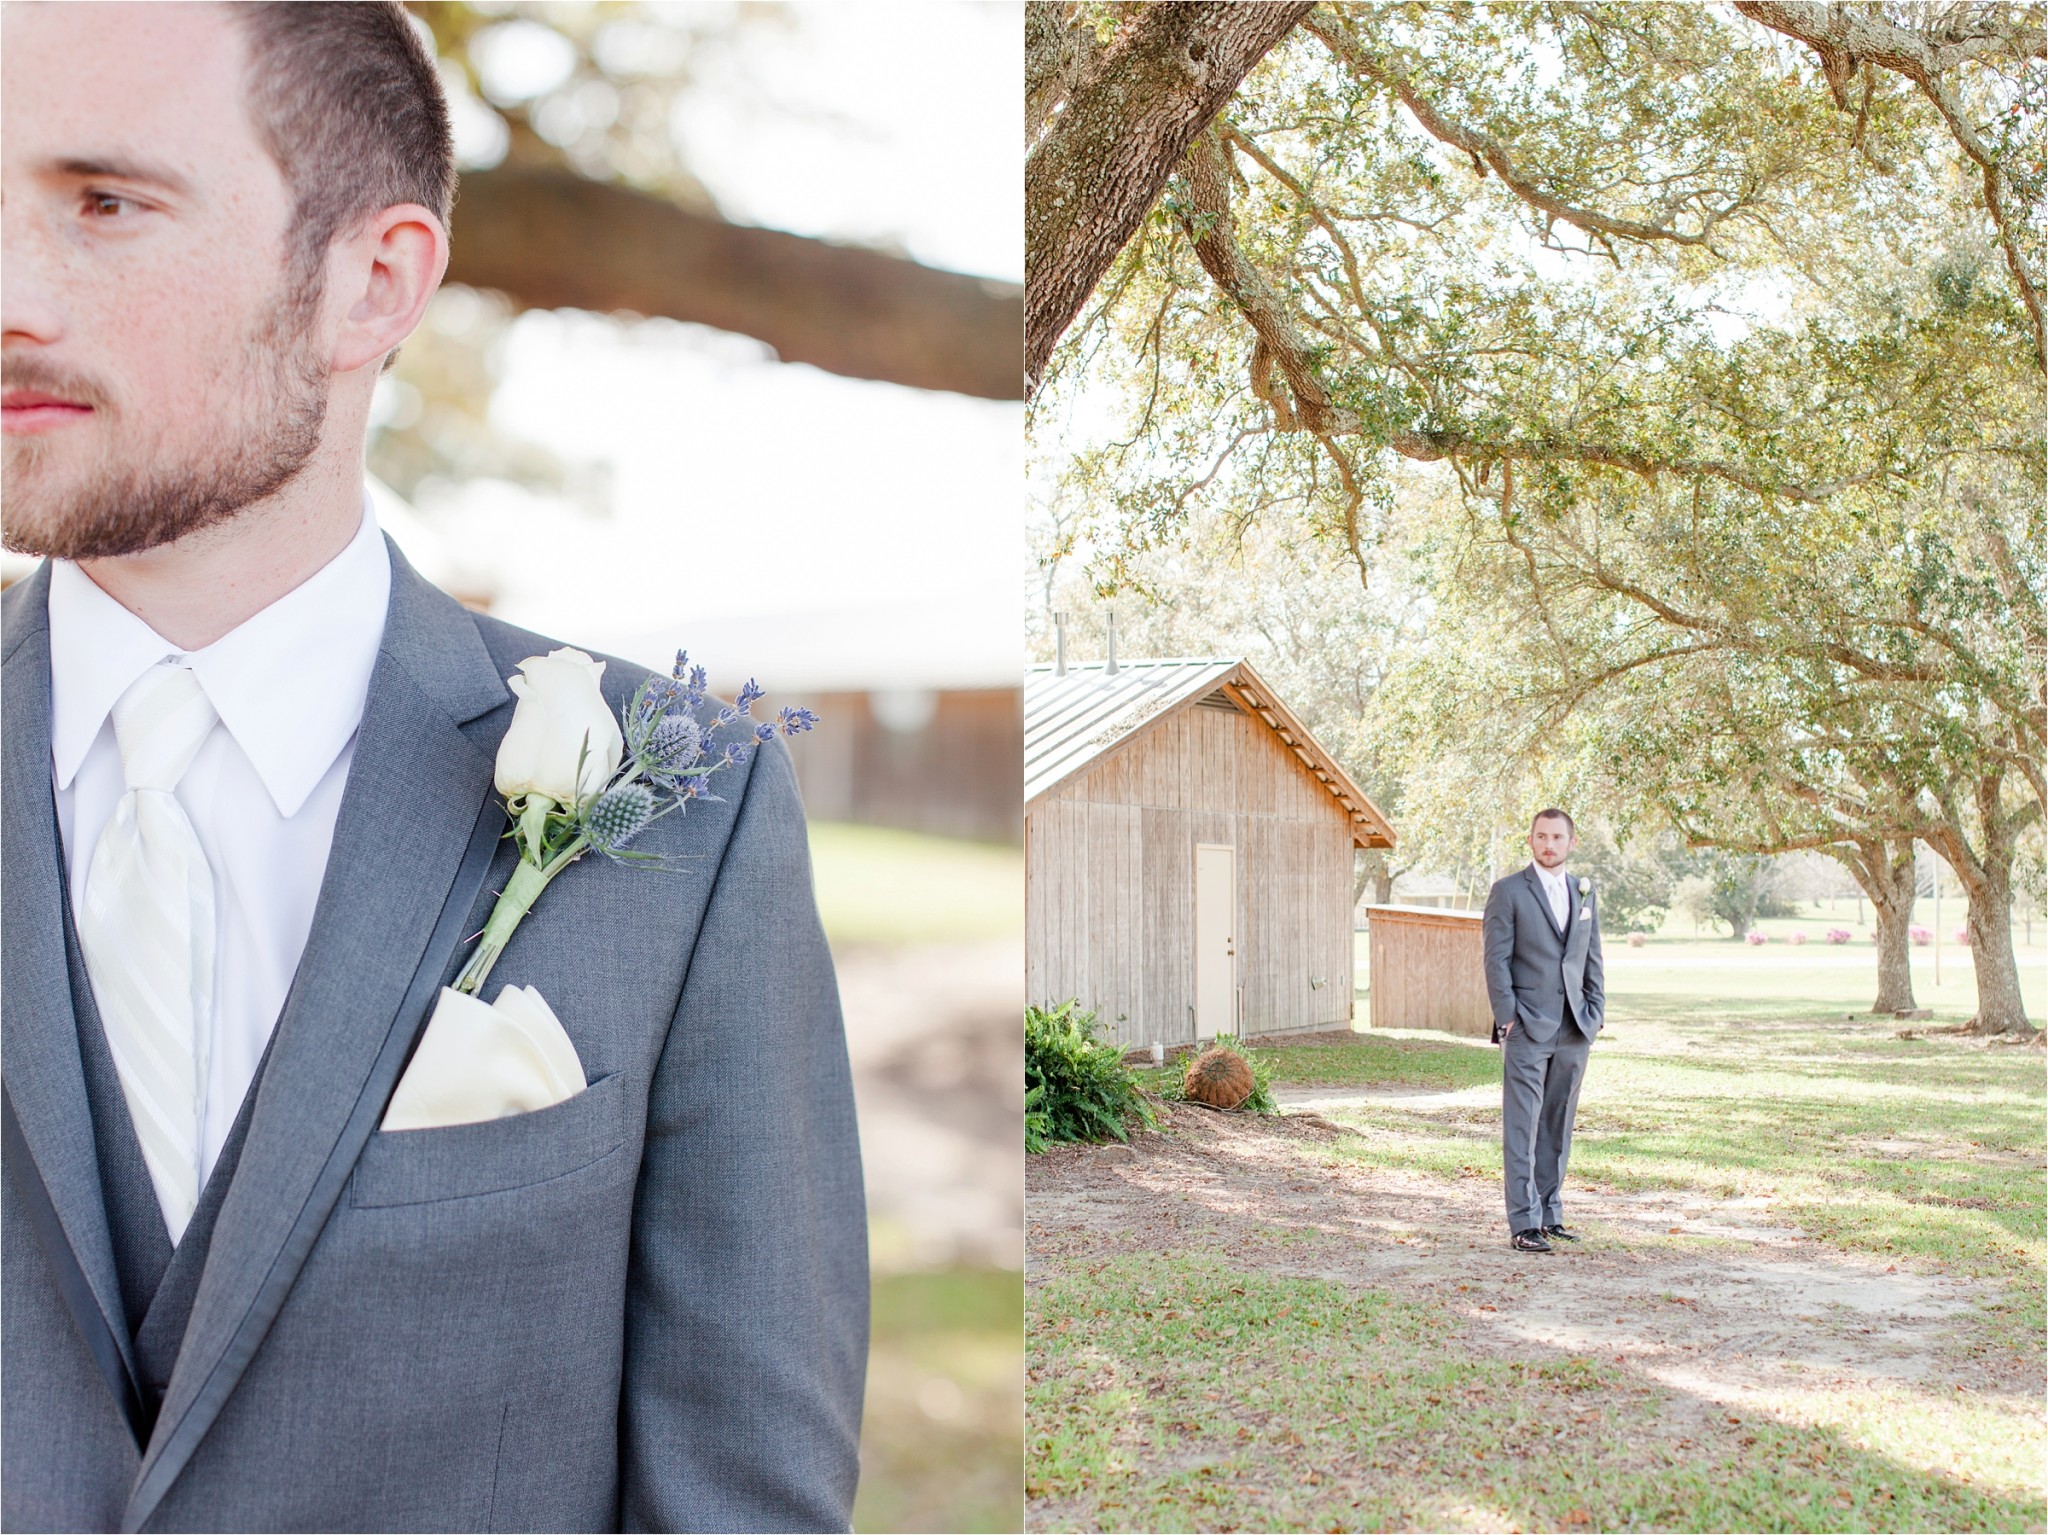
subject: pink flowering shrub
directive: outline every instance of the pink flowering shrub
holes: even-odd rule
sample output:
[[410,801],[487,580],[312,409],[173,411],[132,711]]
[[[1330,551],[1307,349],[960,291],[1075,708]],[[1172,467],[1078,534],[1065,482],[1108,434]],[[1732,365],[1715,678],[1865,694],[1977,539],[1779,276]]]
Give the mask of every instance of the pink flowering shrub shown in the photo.
[[1649,936],[1640,932],[1630,932],[1627,936],[1628,945],[1633,948],[1640,948],[1646,946]]
[[1825,934],[1825,941],[1831,945],[1840,945],[1849,943],[1853,936],[1849,930],[1838,928],[1832,928]]
[[1794,946],[1804,946],[1809,940],[1809,935],[1803,930],[1795,930],[1789,937],[1787,941]]
[[1909,927],[1909,939],[1916,946],[1926,946],[1931,943],[1933,935],[1931,929],[1921,925],[1916,924]]
[[1765,945],[1768,941],[1767,936],[1759,930],[1752,929],[1746,936],[1746,942],[1753,946]]
[[1970,938],[1967,926],[1959,926],[1954,933],[1954,940],[1958,945],[1969,946]]

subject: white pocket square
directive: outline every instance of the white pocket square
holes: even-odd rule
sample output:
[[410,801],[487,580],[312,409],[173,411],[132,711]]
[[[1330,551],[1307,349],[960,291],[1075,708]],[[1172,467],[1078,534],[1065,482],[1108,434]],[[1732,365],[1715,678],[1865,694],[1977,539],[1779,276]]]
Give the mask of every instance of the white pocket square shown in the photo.
[[1582,910],[1579,915],[1577,920],[1582,922],[1590,920],[1590,912],[1586,910]]
[[388,1106],[380,1128],[386,1131],[423,1129],[487,1121],[545,1108],[581,1093],[587,1085],[580,1059],[557,1017],[536,988],[505,986],[494,1003],[443,987],[431,1020]]

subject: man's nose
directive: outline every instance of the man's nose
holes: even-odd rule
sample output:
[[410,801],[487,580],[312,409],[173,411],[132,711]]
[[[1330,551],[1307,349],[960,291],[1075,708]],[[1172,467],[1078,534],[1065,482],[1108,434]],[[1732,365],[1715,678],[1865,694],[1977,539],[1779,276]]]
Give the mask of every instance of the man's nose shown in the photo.
[[4,271],[4,282],[0,282],[0,340],[9,351],[17,346],[48,345],[62,338],[63,326],[56,285],[50,280],[49,254],[42,242],[34,238],[31,221],[11,209],[0,215],[0,271]]

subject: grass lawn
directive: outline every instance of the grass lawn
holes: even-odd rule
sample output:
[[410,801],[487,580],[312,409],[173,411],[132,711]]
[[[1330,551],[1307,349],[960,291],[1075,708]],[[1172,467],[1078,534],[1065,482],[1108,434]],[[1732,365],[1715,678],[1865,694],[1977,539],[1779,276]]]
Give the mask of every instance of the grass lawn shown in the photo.
[[1020,847],[977,843],[870,826],[820,822],[810,825],[810,844],[820,913],[829,939],[836,945],[851,943],[898,944],[966,941],[1023,932],[1023,855]]
[[[2040,1498],[1905,1465],[1854,1431],[1783,1421],[1770,1414],[1720,1413],[1677,1436],[1662,1433],[1669,1395],[1623,1368],[1586,1355],[1506,1359],[1465,1353],[1454,1317],[1389,1293],[1314,1278],[1251,1275],[1219,1255],[1142,1253],[1048,1281],[1034,1294],[1030,1317],[1031,1411],[1027,1496],[1057,1505],[1068,1517],[1033,1518],[1033,1529],[1187,1530],[1578,1529],[1785,1530],[2024,1530],[2041,1528]],[[1892,1425],[1924,1449],[1956,1447],[1976,1426],[1967,1412],[1921,1412]],[[2001,1456],[2002,1481],[2023,1483],[2037,1469]]]
[[[1499,1529],[2038,1530],[2046,1528],[2043,1328],[2048,1275],[2042,1051],[1949,1036],[1899,1040],[1895,1021],[1842,1019],[1869,1001],[1868,952],[1669,940],[1610,950],[1610,1011],[1581,1100],[1566,1202],[1591,1226],[1584,1252],[1516,1268],[1486,1223],[1499,1223],[1498,1053],[1484,1042],[1422,1032],[1363,1035],[1350,1044],[1265,1050],[1279,1085],[1334,1089],[1320,1138],[1269,1138],[1181,1175],[1093,1172],[1061,1210],[1101,1223],[1096,1235],[1035,1224],[1027,1335],[1030,1515],[1034,1529]],[[1548,1331],[1523,1321],[1529,1301],[1570,1274],[1595,1300]],[[1790,1275],[1786,1316],[1725,1301],[1757,1275]],[[1950,1021],[1969,1015],[1967,952],[1948,952],[1937,1008]],[[1719,1219],[1610,1225],[1599,1212],[1643,1209],[1645,1200]],[[1067,1176],[1033,1169],[1032,1198],[1052,1203]],[[1801,1300],[1801,1275],[1820,1293],[1866,1296],[1856,1305]],[[1378,1224],[1341,1216],[1347,1200],[1377,1200]],[[1648,1328],[1650,1344],[1621,1349],[1597,1340]]]

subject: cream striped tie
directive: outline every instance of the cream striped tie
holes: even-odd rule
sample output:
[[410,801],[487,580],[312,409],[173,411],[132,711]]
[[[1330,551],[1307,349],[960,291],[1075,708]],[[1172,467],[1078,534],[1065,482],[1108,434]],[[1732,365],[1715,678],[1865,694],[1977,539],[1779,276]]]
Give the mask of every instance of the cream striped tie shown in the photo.
[[192,824],[173,791],[218,718],[195,675],[186,668],[163,661],[153,666],[116,701],[111,715],[127,787],[93,852],[77,926],[90,980],[137,1135],[174,1245],[190,1220],[198,1199],[204,1060],[212,1013],[215,907],[212,872]]

